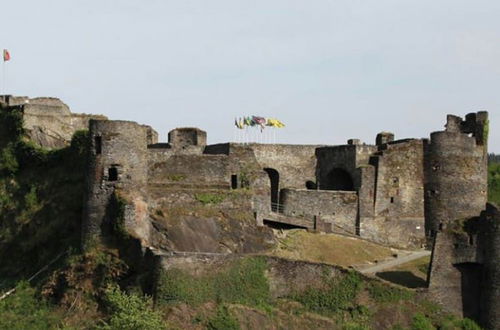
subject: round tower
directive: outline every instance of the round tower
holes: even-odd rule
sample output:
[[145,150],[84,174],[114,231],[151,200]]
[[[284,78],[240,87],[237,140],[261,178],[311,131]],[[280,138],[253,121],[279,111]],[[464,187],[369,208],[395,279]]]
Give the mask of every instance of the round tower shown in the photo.
[[147,183],[147,142],[148,135],[147,128],[134,122],[123,121],[91,120],[89,124],[89,133],[91,141],[91,148],[87,173],[87,196],[85,204],[83,224],[83,241],[85,245],[101,237],[102,224],[106,216],[107,209],[111,196],[116,189],[128,190],[126,189],[139,190]]
[[[465,122],[461,122],[461,118],[453,116],[448,116],[447,131],[432,132],[430,143],[427,148],[425,160],[426,196],[426,219],[427,231],[435,232],[452,221],[460,219],[466,219],[478,216],[485,207],[487,200],[487,155],[486,142],[482,134],[476,134],[475,130],[464,130]],[[483,125],[480,126],[481,132],[484,130]],[[481,135],[480,140],[477,135]]]

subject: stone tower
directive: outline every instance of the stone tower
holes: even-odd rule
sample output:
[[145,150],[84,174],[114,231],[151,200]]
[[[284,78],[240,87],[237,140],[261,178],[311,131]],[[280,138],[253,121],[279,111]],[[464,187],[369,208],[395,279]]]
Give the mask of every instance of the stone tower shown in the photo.
[[83,241],[85,245],[95,240],[99,240],[101,236],[102,226],[105,219],[111,196],[116,189],[131,191],[141,191],[147,182],[147,157],[148,127],[133,122],[123,121],[91,120],[89,124],[89,130],[91,142],[91,150],[87,173],[87,195],[84,212],[83,227]]
[[427,232],[433,243],[432,257],[428,279],[429,285],[429,293],[432,299],[454,314],[475,319],[488,328],[497,328],[493,325],[489,311],[498,309],[498,300],[491,297],[487,300],[482,299],[492,294],[498,299],[498,262],[490,258],[495,258],[494,245],[498,250],[498,231],[492,230],[498,222],[491,214],[493,208],[489,207],[485,212],[487,200],[487,146],[488,116],[487,112],[469,113],[464,119],[449,115],[447,119],[446,130],[432,133],[430,141],[426,146],[425,161],[425,207]]

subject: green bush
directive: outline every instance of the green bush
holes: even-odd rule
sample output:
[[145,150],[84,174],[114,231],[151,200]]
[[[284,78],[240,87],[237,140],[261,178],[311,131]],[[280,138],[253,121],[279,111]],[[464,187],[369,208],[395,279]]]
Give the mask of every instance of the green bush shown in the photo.
[[419,313],[416,313],[413,318],[412,323],[412,330],[432,330],[436,329],[433,325],[431,321],[423,314]]
[[457,326],[461,328],[459,329],[466,330],[481,330],[481,327],[477,325],[474,321],[467,318],[464,318],[456,323]]
[[240,329],[239,323],[237,319],[231,315],[227,307],[225,306],[220,306],[217,310],[215,315],[208,320],[207,325],[207,329],[212,330],[236,330]]
[[105,291],[104,304],[110,316],[108,320],[103,325],[97,328],[109,330],[113,329],[130,330],[135,330],[139,329],[144,330],[155,330],[166,329],[166,326],[159,313],[154,311],[152,308],[152,303],[150,299],[134,294],[129,295],[123,292],[116,286],[111,286]]
[[28,329],[56,329],[60,319],[55,312],[53,312],[45,301],[37,299],[35,295],[35,289],[29,286],[28,282],[19,282],[16,288],[16,292],[4,300],[0,301],[0,329],[17,329],[21,330]]

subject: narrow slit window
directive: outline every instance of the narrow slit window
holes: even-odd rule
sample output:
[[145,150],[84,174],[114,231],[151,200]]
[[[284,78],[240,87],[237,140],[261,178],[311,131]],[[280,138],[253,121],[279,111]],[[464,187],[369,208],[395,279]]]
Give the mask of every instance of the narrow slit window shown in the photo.
[[117,181],[118,179],[118,169],[115,167],[110,167],[108,170],[108,180],[111,181]]
[[231,175],[231,188],[233,189],[237,189],[238,187],[238,182],[237,175]]
[[95,153],[97,154],[101,154],[102,150],[102,137],[100,136],[95,136]]

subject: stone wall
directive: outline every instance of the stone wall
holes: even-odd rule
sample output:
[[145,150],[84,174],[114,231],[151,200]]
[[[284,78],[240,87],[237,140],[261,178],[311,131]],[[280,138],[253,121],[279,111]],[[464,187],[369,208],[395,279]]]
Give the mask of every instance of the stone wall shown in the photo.
[[306,217],[310,218],[316,216],[323,222],[330,224],[331,231],[342,232],[353,234],[357,234],[356,226],[358,210],[358,198],[356,192],[317,190],[295,189],[283,189],[281,192],[281,202],[283,209],[283,214],[294,217]]
[[71,113],[69,107],[57,98],[38,98],[16,97],[8,97],[4,96],[0,98],[10,106],[18,105],[22,106],[23,112],[23,127],[30,140],[43,147],[49,149],[60,148],[68,146],[74,133],[78,130],[88,130],[89,119],[96,119],[103,120],[107,119],[105,116],[99,115],[77,114]]
[[250,144],[250,148],[253,150],[256,159],[262,169],[267,168],[271,168],[277,170],[279,174],[279,185],[280,189],[285,188],[298,188],[296,189],[306,188],[306,181],[315,181],[315,174],[316,162],[315,151],[318,146],[312,145],[306,145]]
[[423,140],[403,140],[384,145],[378,155],[373,157],[372,161],[376,166],[377,174],[375,196],[376,196],[375,211],[375,216],[385,216],[389,218],[421,218],[423,227],[424,211],[424,169]]
[[347,145],[324,147],[318,148],[316,151],[317,163],[316,175],[319,188],[325,190],[325,189],[334,190],[331,186],[335,178],[330,177],[334,169],[341,169],[349,173],[354,185],[354,189],[356,189],[361,185],[359,173],[356,169],[360,166],[368,165],[370,156],[377,150],[376,146],[368,145],[356,145]]
[[202,146],[202,147],[206,146],[207,136],[206,132],[197,128],[185,127],[187,128],[178,128],[171,130],[168,134],[168,141],[171,146],[175,148],[186,148],[192,146]]
[[222,155],[180,155],[176,154],[170,155],[162,159],[158,151],[150,151],[149,161],[147,165],[148,169],[148,183],[156,185],[199,188],[206,188],[211,187],[215,188],[228,189],[231,187],[231,175],[228,164],[228,156]]

